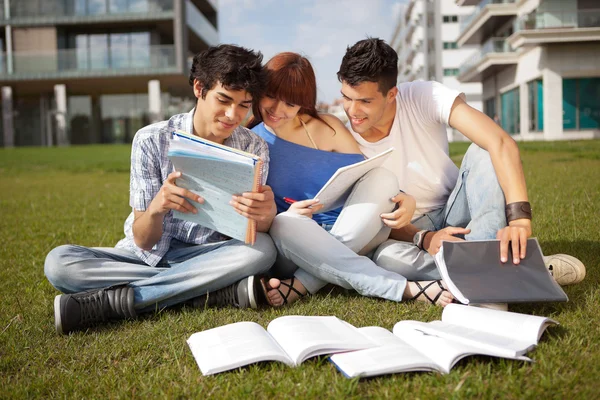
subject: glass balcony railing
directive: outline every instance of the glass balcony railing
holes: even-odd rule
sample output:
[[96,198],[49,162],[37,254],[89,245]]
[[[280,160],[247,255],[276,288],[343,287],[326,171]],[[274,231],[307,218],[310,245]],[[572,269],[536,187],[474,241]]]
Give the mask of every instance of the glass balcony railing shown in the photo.
[[[14,0],[10,2],[10,18],[54,17],[93,16],[124,14],[134,14],[164,12],[173,10],[173,0],[132,0],[128,1],[118,0],[103,0],[101,1],[93,0]],[[2,6],[1,15],[2,19],[7,19]]]
[[543,29],[556,28],[577,28],[600,27],[600,9],[595,9],[581,10],[573,12],[554,11],[540,12],[535,12],[524,15],[515,20],[514,25],[514,31]]
[[488,54],[493,53],[513,53],[514,51],[506,41],[506,38],[491,38],[482,45],[481,49],[472,56],[464,63],[459,67],[459,76],[471,69],[476,65],[482,61]]
[[462,32],[469,26],[476,16],[480,14],[483,9],[490,4],[510,4],[515,3],[516,0],[483,0],[476,6],[474,12],[466,16],[460,18],[460,32]]
[[[51,52],[15,52],[12,56],[13,74],[40,74],[66,72],[97,72],[101,73],[119,71],[147,69],[161,69],[175,66],[175,52],[173,44],[138,48],[127,47],[123,48],[97,49],[92,50],[84,49],[68,49]],[[1,66],[0,74],[8,73],[6,66],[6,53],[0,53]]]

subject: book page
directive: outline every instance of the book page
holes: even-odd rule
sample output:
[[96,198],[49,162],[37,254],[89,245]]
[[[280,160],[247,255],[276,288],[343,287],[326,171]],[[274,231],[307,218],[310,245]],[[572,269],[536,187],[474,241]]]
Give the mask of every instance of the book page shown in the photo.
[[326,212],[343,206],[354,185],[361,177],[374,168],[381,166],[394,149],[391,148],[379,154],[364,161],[340,168],[333,175],[325,184],[313,198],[320,199],[320,204],[324,205],[323,209],[319,210],[318,213]]
[[204,198],[204,204],[189,201],[198,210],[197,214],[173,212],[173,217],[197,223],[203,226],[244,242],[248,228],[249,220],[236,212],[234,208],[229,204],[232,195],[252,191],[254,183],[254,177],[255,171],[254,166],[228,162],[220,160],[188,157],[172,156],[170,158],[176,170],[182,172],[182,176],[176,180],[177,186],[185,188]]
[[463,326],[467,328],[474,329],[496,335],[502,336],[527,343],[530,345],[536,345],[547,326],[551,324],[557,324],[557,322],[545,317],[524,314],[476,307],[467,307],[454,304],[450,304],[444,308],[442,316],[442,321],[451,324]]
[[203,375],[210,375],[261,361],[279,361],[290,365],[294,364],[263,327],[253,322],[239,322],[232,324],[226,325],[196,333],[190,336],[187,342],[198,365]]
[[526,342],[473,329],[440,321],[434,321],[427,323],[416,321],[412,321],[413,328],[427,334],[455,341],[466,345],[484,349],[493,355],[501,357],[513,358],[524,354],[535,346]]
[[429,358],[413,346],[384,328],[376,327],[359,328],[360,332],[379,345],[378,347],[343,353],[335,354],[329,359],[347,378],[360,377],[368,377],[393,373],[416,371],[436,371],[440,368]]
[[199,156],[203,158],[208,158],[226,160],[249,165],[253,165],[260,158],[255,155],[243,151],[238,149],[204,139],[197,136],[188,134],[182,131],[176,131],[172,133],[169,143],[169,154],[183,156],[194,157]]
[[274,320],[268,325],[267,330],[271,335],[286,352],[296,365],[311,357],[323,354],[329,354],[343,351],[356,350],[372,347],[376,345],[359,332],[357,328],[333,316],[284,316]]
[[[439,366],[441,371],[445,373],[449,373],[452,367],[463,358],[472,355],[476,355],[498,356],[496,352],[487,350],[486,348],[466,344],[446,338],[426,334],[418,330],[418,325],[412,324],[417,321],[400,321],[394,326],[393,331],[394,334],[435,362]],[[527,361],[532,361],[528,357],[520,356],[508,357],[509,358]]]

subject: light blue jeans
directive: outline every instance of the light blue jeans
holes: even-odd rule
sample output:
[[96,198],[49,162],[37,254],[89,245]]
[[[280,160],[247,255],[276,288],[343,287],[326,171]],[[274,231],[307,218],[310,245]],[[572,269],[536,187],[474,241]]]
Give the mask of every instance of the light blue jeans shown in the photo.
[[[419,228],[435,231],[449,226],[470,228],[471,232],[465,236],[465,240],[475,240],[496,239],[496,232],[507,225],[505,214],[505,198],[496,176],[489,153],[473,143],[467,151],[463,159],[456,185],[449,197],[445,206],[422,216],[412,223]],[[378,248],[373,258],[376,264],[388,270],[402,275],[411,281],[440,279],[440,275],[433,258],[425,251],[421,251],[411,243],[392,240],[388,240]]]
[[114,248],[90,248],[74,245],[63,245],[52,250],[46,258],[44,270],[49,281],[57,289],[64,293],[74,293],[92,289],[98,289],[125,282],[134,288],[135,309],[139,312],[150,311],[156,308],[171,306],[228,286],[248,276],[266,272],[274,263],[276,256],[276,250],[270,237],[264,233],[258,233],[255,244],[251,246],[236,240],[230,240],[209,244],[195,245],[173,240],[170,249],[155,268],[144,263],[132,252],[126,249]]
[[278,257],[270,275],[283,279],[294,276],[301,281],[309,293],[314,293],[328,283],[355,290],[362,295],[401,301],[406,285],[406,279],[398,273],[392,272],[378,266],[369,257],[359,254],[366,254],[388,238],[390,230],[381,221],[380,214],[392,211],[396,204],[390,200],[399,192],[397,178],[394,173],[380,167],[369,172],[356,183],[339,217],[329,232],[310,218],[289,212],[278,214],[269,230],[278,251]]

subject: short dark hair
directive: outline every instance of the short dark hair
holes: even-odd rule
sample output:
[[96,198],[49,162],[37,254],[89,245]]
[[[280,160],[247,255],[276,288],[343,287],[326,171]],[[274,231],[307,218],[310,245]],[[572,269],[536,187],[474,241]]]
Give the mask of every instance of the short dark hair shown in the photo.
[[349,85],[354,86],[366,81],[371,82],[377,82],[379,91],[385,95],[391,89],[396,85],[398,73],[398,56],[395,50],[383,40],[378,38],[368,38],[358,42],[352,46],[347,48],[337,75],[340,82],[346,81]]
[[195,55],[189,75],[189,83],[193,86],[194,80],[198,80],[202,86],[201,97],[205,99],[207,91],[212,90],[218,81],[225,87],[231,90],[245,90],[254,98],[259,98],[264,89],[265,81],[265,73],[262,67],[262,53],[253,51],[239,46],[227,44],[222,44],[217,46],[213,46]]

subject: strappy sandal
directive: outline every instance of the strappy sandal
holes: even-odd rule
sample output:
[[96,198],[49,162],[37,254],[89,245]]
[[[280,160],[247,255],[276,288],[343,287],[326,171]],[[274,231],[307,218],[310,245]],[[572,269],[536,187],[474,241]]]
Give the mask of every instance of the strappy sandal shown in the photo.
[[[267,303],[272,307],[280,307],[288,304],[288,297],[293,290],[298,296],[298,300],[306,295],[302,293],[295,288],[294,287],[295,277],[292,277],[289,284],[280,280],[280,286],[276,290],[279,292],[283,299],[283,305],[276,305],[272,303],[267,295],[268,291],[274,289],[269,285],[266,277],[261,277],[259,280],[263,290],[265,299]],[[285,294],[284,294],[281,289],[282,286],[289,288]]]
[[[423,287],[419,281],[413,281],[419,289],[418,293],[408,300],[416,300],[419,296],[423,295],[432,305],[437,305],[437,301],[443,293],[445,291],[449,291],[441,285],[441,280],[432,281]],[[436,296],[432,299],[426,292],[427,288],[437,283],[440,289]]]

